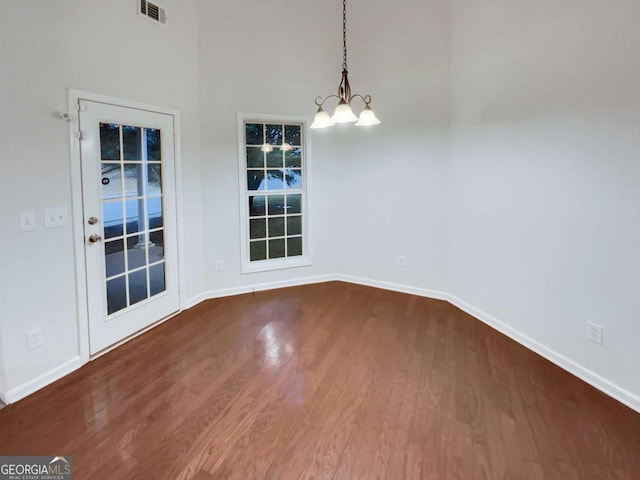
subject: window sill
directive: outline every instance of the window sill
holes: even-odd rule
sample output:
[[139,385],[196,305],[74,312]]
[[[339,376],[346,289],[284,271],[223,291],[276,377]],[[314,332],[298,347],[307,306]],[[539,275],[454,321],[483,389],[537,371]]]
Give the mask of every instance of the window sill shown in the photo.
[[246,263],[242,264],[241,271],[242,274],[263,272],[268,271],[311,266],[312,262],[310,258],[302,256],[300,257],[296,257],[281,259],[268,260]]

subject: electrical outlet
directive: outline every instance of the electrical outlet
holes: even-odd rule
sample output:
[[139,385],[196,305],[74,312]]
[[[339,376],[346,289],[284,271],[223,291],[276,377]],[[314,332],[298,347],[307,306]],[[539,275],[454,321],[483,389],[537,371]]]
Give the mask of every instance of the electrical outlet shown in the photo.
[[397,266],[400,267],[406,267],[407,265],[406,260],[406,256],[402,255],[398,255],[397,258]]
[[224,269],[224,265],[222,260],[215,260],[215,265],[214,267],[216,272],[222,272]]
[[20,231],[23,232],[35,230],[36,226],[35,217],[34,211],[24,211],[20,213]]
[[598,344],[602,345],[603,327],[600,325],[596,324],[592,322],[587,322],[587,338],[591,341]]
[[27,344],[27,350],[32,350],[39,347],[43,345],[42,333],[40,328],[36,328],[26,332]]

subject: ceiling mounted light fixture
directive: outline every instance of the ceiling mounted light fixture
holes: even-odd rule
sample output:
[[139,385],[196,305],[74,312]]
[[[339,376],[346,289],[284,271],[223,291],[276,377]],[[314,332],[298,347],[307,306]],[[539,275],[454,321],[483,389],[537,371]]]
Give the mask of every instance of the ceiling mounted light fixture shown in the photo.
[[[319,96],[315,98],[315,103],[318,107],[313,123],[310,128],[314,129],[325,128],[336,124],[356,122],[355,126],[365,126],[376,125],[380,123],[370,106],[372,100],[370,95],[351,94],[351,89],[348,78],[347,57],[346,32],[346,0],[343,0],[343,53],[342,76],[338,95],[329,95],[323,99]],[[322,108],[324,104],[329,98],[334,98],[338,99],[338,104],[332,117]],[[354,114],[351,107],[352,100],[358,97],[366,104],[359,117]]]

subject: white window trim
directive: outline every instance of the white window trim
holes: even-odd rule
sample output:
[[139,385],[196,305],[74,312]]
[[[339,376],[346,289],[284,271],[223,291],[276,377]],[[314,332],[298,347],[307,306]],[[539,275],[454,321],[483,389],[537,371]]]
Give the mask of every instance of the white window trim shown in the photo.
[[[310,241],[310,222],[308,205],[309,201],[310,167],[310,138],[307,117],[282,115],[237,113],[238,139],[238,165],[240,217],[241,267],[241,274],[253,273],[292,268],[303,267],[312,265]],[[249,222],[248,201],[248,194],[245,161],[245,122],[268,123],[298,123],[302,124],[303,144],[303,155],[304,161],[303,165],[302,192],[303,198],[301,210],[302,219],[303,256],[282,258],[251,262],[249,258],[249,235],[248,226]]]

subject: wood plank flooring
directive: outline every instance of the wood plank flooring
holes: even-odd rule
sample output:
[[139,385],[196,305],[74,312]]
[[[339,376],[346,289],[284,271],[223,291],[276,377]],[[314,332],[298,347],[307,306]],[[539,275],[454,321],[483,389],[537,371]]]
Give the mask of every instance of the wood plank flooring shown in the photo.
[[640,478],[640,415],[610,398],[445,302],[338,282],[332,282],[207,301],[96,360],[58,382],[0,412],[0,454],[72,455],[75,479],[162,479],[197,480],[248,479],[438,479],[489,479],[636,480]]

